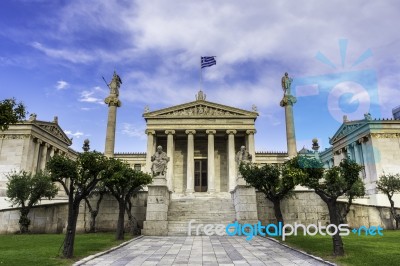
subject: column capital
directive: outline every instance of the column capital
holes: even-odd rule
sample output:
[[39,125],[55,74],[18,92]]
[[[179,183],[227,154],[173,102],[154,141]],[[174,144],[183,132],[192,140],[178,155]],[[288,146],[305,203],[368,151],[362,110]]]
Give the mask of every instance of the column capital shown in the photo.
[[175,130],[165,130],[165,134],[170,135],[168,134],[173,134],[171,135],[175,134]]
[[226,130],[226,132],[229,136],[231,134],[235,135],[237,132],[237,130]]
[[253,134],[254,135],[257,131],[254,129],[250,130],[246,130],[246,134],[251,135],[249,134]]
[[216,130],[206,130],[206,134],[216,134]]
[[155,130],[152,130],[146,129],[145,132],[146,135],[151,135],[149,134],[155,135]]
[[188,134],[196,134],[196,130],[186,130],[185,133]]

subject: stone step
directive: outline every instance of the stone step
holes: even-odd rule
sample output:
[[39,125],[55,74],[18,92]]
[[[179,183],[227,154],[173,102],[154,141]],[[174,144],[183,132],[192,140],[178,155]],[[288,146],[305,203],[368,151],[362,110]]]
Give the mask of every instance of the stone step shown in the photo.
[[[197,221],[191,223],[191,234],[192,236],[197,235],[206,235],[204,232],[204,227],[206,224],[210,224],[214,226],[211,232],[215,232],[215,227],[217,224],[221,224],[225,226],[233,222],[234,221],[215,221],[217,220],[212,221],[210,220],[209,222],[205,223]],[[169,221],[168,228],[168,235],[172,236],[177,235],[188,235],[188,228],[189,224],[188,222],[174,221]],[[199,230],[196,229],[199,228]]]
[[[212,225],[221,224],[226,225],[235,221],[236,216],[233,202],[229,193],[221,193],[217,195],[213,194],[211,196],[206,193],[193,193],[196,194],[202,194],[195,197],[188,197],[184,196],[172,198],[169,205],[168,216],[168,235],[188,235],[188,226],[190,221],[194,220],[191,224],[191,235],[197,235],[196,229],[199,224],[214,224]],[[199,235],[205,235],[203,230],[199,230]]]

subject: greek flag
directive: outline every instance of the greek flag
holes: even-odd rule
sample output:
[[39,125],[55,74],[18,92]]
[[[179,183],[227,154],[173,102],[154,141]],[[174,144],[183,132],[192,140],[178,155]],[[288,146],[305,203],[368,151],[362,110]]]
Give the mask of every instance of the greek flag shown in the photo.
[[201,57],[201,68],[209,67],[213,65],[217,65],[216,64],[215,56],[204,56],[206,57]]

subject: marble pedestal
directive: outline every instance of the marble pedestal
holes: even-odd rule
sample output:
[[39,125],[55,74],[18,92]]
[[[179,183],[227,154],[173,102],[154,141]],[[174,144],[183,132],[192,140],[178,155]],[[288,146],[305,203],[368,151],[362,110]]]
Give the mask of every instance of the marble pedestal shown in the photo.
[[241,224],[247,223],[254,224],[258,222],[257,204],[256,199],[256,195],[255,188],[247,185],[244,179],[240,175],[237,179],[237,184],[235,188],[231,193],[234,204],[236,215],[236,220]]
[[165,176],[158,176],[154,178],[152,185],[148,185],[148,197],[147,202],[146,221],[144,221],[144,228],[142,231],[142,235],[155,236],[164,236],[168,235],[168,222],[167,220],[169,203],[170,201],[170,193],[168,189],[167,182]]

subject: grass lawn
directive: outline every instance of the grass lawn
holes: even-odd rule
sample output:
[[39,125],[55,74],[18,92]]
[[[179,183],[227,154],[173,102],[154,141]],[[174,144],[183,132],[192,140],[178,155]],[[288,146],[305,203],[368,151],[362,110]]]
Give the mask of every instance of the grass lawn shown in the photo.
[[[5,265],[9,266],[14,265],[39,265],[43,266],[52,265],[70,265],[82,258],[107,249],[113,246],[118,245],[124,241],[115,241],[115,233],[97,233],[93,234],[76,234],[74,253],[75,258],[71,260],[62,259],[58,256],[62,253],[62,246],[64,238],[64,234],[41,234],[19,235],[0,235],[0,265]],[[129,240],[132,237],[125,237],[125,241]]]
[[350,236],[342,236],[345,252],[345,256],[336,258],[332,256],[332,238],[328,236],[323,236],[319,235],[313,236],[306,236],[300,235],[287,237],[283,243],[307,252],[307,253],[315,255],[340,265],[383,265],[387,266],[392,265],[400,265],[400,230],[383,230],[383,236],[360,236],[350,233]]

